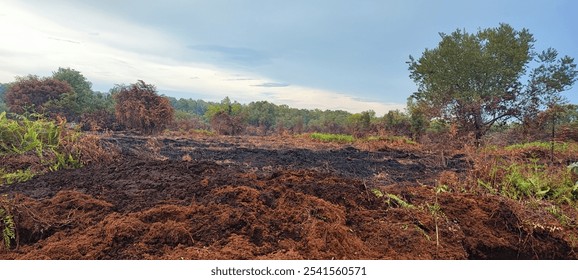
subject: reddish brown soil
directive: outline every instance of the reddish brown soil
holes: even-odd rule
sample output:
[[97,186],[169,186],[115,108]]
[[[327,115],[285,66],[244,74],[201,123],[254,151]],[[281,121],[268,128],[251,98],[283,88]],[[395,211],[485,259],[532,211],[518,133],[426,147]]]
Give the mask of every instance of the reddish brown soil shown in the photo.
[[[470,164],[459,154],[444,160],[443,167],[436,156],[417,151],[403,151],[385,148],[369,150],[358,147],[315,143],[301,144],[279,138],[226,138],[220,137],[188,139],[149,138],[130,136],[116,136],[103,139],[103,145],[122,154],[118,161],[105,165],[93,165],[75,170],[63,170],[36,177],[27,182],[1,187],[0,192],[8,194],[18,233],[18,243],[10,250],[0,250],[0,259],[393,259],[577,259],[578,230],[573,226],[576,210],[564,209],[571,221],[564,224],[546,211],[547,203],[523,203],[492,195],[455,192],[436,193],[429,186],[446,176],[463,176]],[[372,189],[380,189],[382,193],[393,194],[409,203],[412,207],[397,205],[394,200],[376,196]],[[435,212],[436,199],[440,209]]]

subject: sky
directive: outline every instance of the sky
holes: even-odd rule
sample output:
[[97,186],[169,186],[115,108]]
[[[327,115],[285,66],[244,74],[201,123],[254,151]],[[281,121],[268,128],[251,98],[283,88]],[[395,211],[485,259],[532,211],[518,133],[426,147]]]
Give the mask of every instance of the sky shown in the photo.
[[[482,1],[372,0],[295,0],[289,1],[267,0],[150,0],[146,1],[136,0],[0,0],[0,82],[13,82],[15,77],[29,75],[49,76],[60,67],[78,70],[93,83],[93,89],[106,92],[116,84],[129,84],[141,80],[156,86],[160,93],[168,96],[219,101],[227,96],[242,103],[264,100],[297,108],[343,110],[355,113],[373,109],[379,116],[393,109],[404,109],[407,99],[418,88],[409,77],[407,62],[410,54],[418,59],[426,48],[435,48],[440,40],[439,32],[450,33],[459,28],[474,33],[481,28],[497,27],[501,23],[509,24],[518,30],[526,28],[534,35],[537,52],[553,46],[559,53],[578,59],[578,1],[568,0],[533,1],[486,0]],[[571,103],[578,103],[578,90],[574,88],[564,93]]]

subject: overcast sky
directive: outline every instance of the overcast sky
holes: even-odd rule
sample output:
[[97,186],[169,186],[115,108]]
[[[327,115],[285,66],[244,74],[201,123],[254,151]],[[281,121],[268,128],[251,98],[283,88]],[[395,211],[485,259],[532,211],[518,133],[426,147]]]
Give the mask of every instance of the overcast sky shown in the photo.
[[[511,24],[515,29],[527,28],[535,35],[537,51],[551,46],[561,53],[578,59],[578,1],[510,1],[504,0],[464,1],[424,1],[413,0],[385,1],[293,0],[289,1],[261,0],[213,0],[209,1],[177,0],[148,1],[136,0],[75,0],[0,0],[0,82],[12,82],[15,76],[31,74],[47,76],[60,67],[70,67],[83,73],[94,85],[94,90],[107,91],[116,84],[133,83],[140,79],[157,86],[159,92],[169,96],[219,101],[227,96],[242,103],[263,100],[299,108],[339,109],[356,112],[372,109],[380,115],[391,109],[403,108],[409,95],[417,89],[407,70],[408,55],[419,57],[426,48],[435,48],[440,39],[438,32],[450,33],[458,28],[474,33],[480,28],[497,27],[501,22]],[[574,103],[578,103],[578,89],[571,89],[566,96]]]

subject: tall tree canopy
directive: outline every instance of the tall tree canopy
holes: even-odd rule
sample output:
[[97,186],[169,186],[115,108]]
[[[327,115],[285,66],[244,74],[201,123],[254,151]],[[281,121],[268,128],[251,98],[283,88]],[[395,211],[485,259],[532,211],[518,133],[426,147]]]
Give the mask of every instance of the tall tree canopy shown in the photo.
[[112,99],[110,95],[99,92],[94,92],[92,89],[92,83],[80,72],[74,69],[59,67],[57,71],[53,72],[52,78],[68,83],[71,87],[73,91],[68,95],[64,96],[56,105],[67,108],[74,113],[71,119],[77,121],[82,118],[83,115],[93,113],[100,111],[112,109]]
[[[496,28],[487,28],[471,34],[459,29],[449,35],[440,33],[441,41],[436,48],[425,50],[420,58],[416,60],[411,56],[409,62],[410,77],[418,84],[418,91],[412,95],[412,101],[428,107],[433,117],[441,117],[458,123],[463,131],[474,132],[477,141],[496,123],[505,121],[513,117],[522,118],[544,106],[550,101],[557,100],[560,93],[570,88],[576,80],[577,73],[573,58],[566,56],[558,59],[558,53],[551,48],[539,54],[534,51],[534,36],[526,29],[518,31],[505,23]],[[528,72],[528,68],[534,64],[539,65]],[[529,79],[525,84],[522,79]]]

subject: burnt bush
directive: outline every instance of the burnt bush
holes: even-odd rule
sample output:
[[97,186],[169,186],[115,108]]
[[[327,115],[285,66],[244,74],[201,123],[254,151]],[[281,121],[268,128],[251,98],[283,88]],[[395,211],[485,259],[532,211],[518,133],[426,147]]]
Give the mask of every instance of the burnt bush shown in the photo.
[[113,130],[117,130],[118,126],[116,122],[114,113],[113,113],[103,109],[92,112],[85,113],[81,116],[82,130],[89,131],[98,131]]
[[39,113],[53,115],[61,114],[62,115],[69,115],[65,108],[56,108],[58,107],[49,105],[60,99],[64,96],[73,92],[69,84],[62,81],[50,78],[40,78],[36,76],[29,76],[27,77],[19,78],[10,86],[5,95],[5,101],[11,112],[19,114],[30,113]]
[[147,134],[152,134],[160,132],[166,128],[173,120],[174,116],[174,110],[170,103],[169,99],[158,95],[155,87],[140,80],[136,83],[128,86],[122,86],[114,96],[116,102],[115,109],[115,114],[117,121],[128,129],[132,129]]

